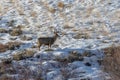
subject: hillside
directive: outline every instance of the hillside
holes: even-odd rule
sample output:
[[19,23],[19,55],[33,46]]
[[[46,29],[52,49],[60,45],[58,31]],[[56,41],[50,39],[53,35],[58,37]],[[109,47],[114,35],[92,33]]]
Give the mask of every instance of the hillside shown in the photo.
[[[102,62],[106,55],[103,50],[112,46],[119,46],[120,42],[120,0],[0,0],[0,65],[0,80],[113,80],[109,72],[103,70],[103,66],[105,66],[105,64],[102,65],[101,60]],[[59,36],[53,45],[51,49],[48,49],[48,46],[42,45],[39,52],[37,39],[40,37],[52,37],[56,34],[54,34],[55,29],[57,31]],[[109,70],[112,68],[108,69]]]

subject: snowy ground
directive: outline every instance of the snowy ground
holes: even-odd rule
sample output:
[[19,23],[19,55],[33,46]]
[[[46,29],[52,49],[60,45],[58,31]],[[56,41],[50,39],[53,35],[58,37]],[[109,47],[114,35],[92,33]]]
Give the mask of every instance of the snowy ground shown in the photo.
[[[12,63],[17,73],[15,74],[8,74],[15,77],[15,80],[19,80],[21,76],[24,76],[24,74],[22,75],[17,67],[17,65],[19,65],[31,71],[28,79],[26,80],[40,80],[35,77],[32,76],[37,75],[38,75],[44,79],[42,80],[110,80],[109,74],[106,73],[102,71],[100,64],[99,65],[98,60],[101,60],[104,56],[103,52],[100,50],[107,47],[113,44],[119,45],[120,43],[120,0],[0,0],[0,28],[7,30],[13,29],[19,25],[22,25],[22,34],[18,36],[11,36],[8,31],[8,33],[0,33],[0,43],[5,44],[12,41],[22,42],[24,44],[21,44],[19,48],[17,48],[14,50],[9,50],[5,52],[1,52],[0,54],[0,58],[1,60],[5,58],[13,58],[13,55],[26,49],[29,50],[35,51],[35,53],[32,57],[20,60],[19,61],[13,60]],[[37,38],[43,36],[51,36],[55,35],[53,33],[54,29],[58,29],[60,37],[58,38],[52,47],[53,51],[47,51],[47,46],[42,46],[40,51],[36,48],[32,48],[32,47],[37,45]],[[27,40],[22,40],[21,36],[26,36],[31,38],[33,39]],[[87,56],[86,54],[87,51]]]

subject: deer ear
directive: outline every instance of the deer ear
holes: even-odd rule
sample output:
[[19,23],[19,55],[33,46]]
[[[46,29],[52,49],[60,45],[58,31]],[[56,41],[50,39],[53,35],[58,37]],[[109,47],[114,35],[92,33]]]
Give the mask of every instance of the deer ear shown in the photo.
[[54,32],[58,32],[58,30],[56,29],[54,29]]
[[54,29],[54,34],[57,34],[58,33],[57,29]]

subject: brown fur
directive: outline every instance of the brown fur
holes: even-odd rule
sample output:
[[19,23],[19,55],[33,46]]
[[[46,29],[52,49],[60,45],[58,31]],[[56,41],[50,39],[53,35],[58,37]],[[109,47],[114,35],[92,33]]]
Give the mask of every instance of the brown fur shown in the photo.
[[48,45],[49,48],[51,48],[51,45],[54,44],[54,43],[56,40],[58,36],[59,35],[55,32],[54,31],[55,35],[52,37],[42,37],[38,38],[38,45],[39,51],[42,44],[43,45],[44,43],[44,45]]

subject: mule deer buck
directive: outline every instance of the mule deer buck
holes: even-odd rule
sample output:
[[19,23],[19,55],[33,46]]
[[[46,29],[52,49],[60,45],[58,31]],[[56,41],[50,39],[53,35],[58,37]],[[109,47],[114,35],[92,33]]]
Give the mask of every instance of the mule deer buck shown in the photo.
[[51,45],[54,44],[54,43],[59,35],[58,36],[58,32],[54,32],[54,36],[52,37],[39,37],[38,40],[38,47],[40,51],[40,47],[43,45],[48,45],[48,48],[51,48]]

